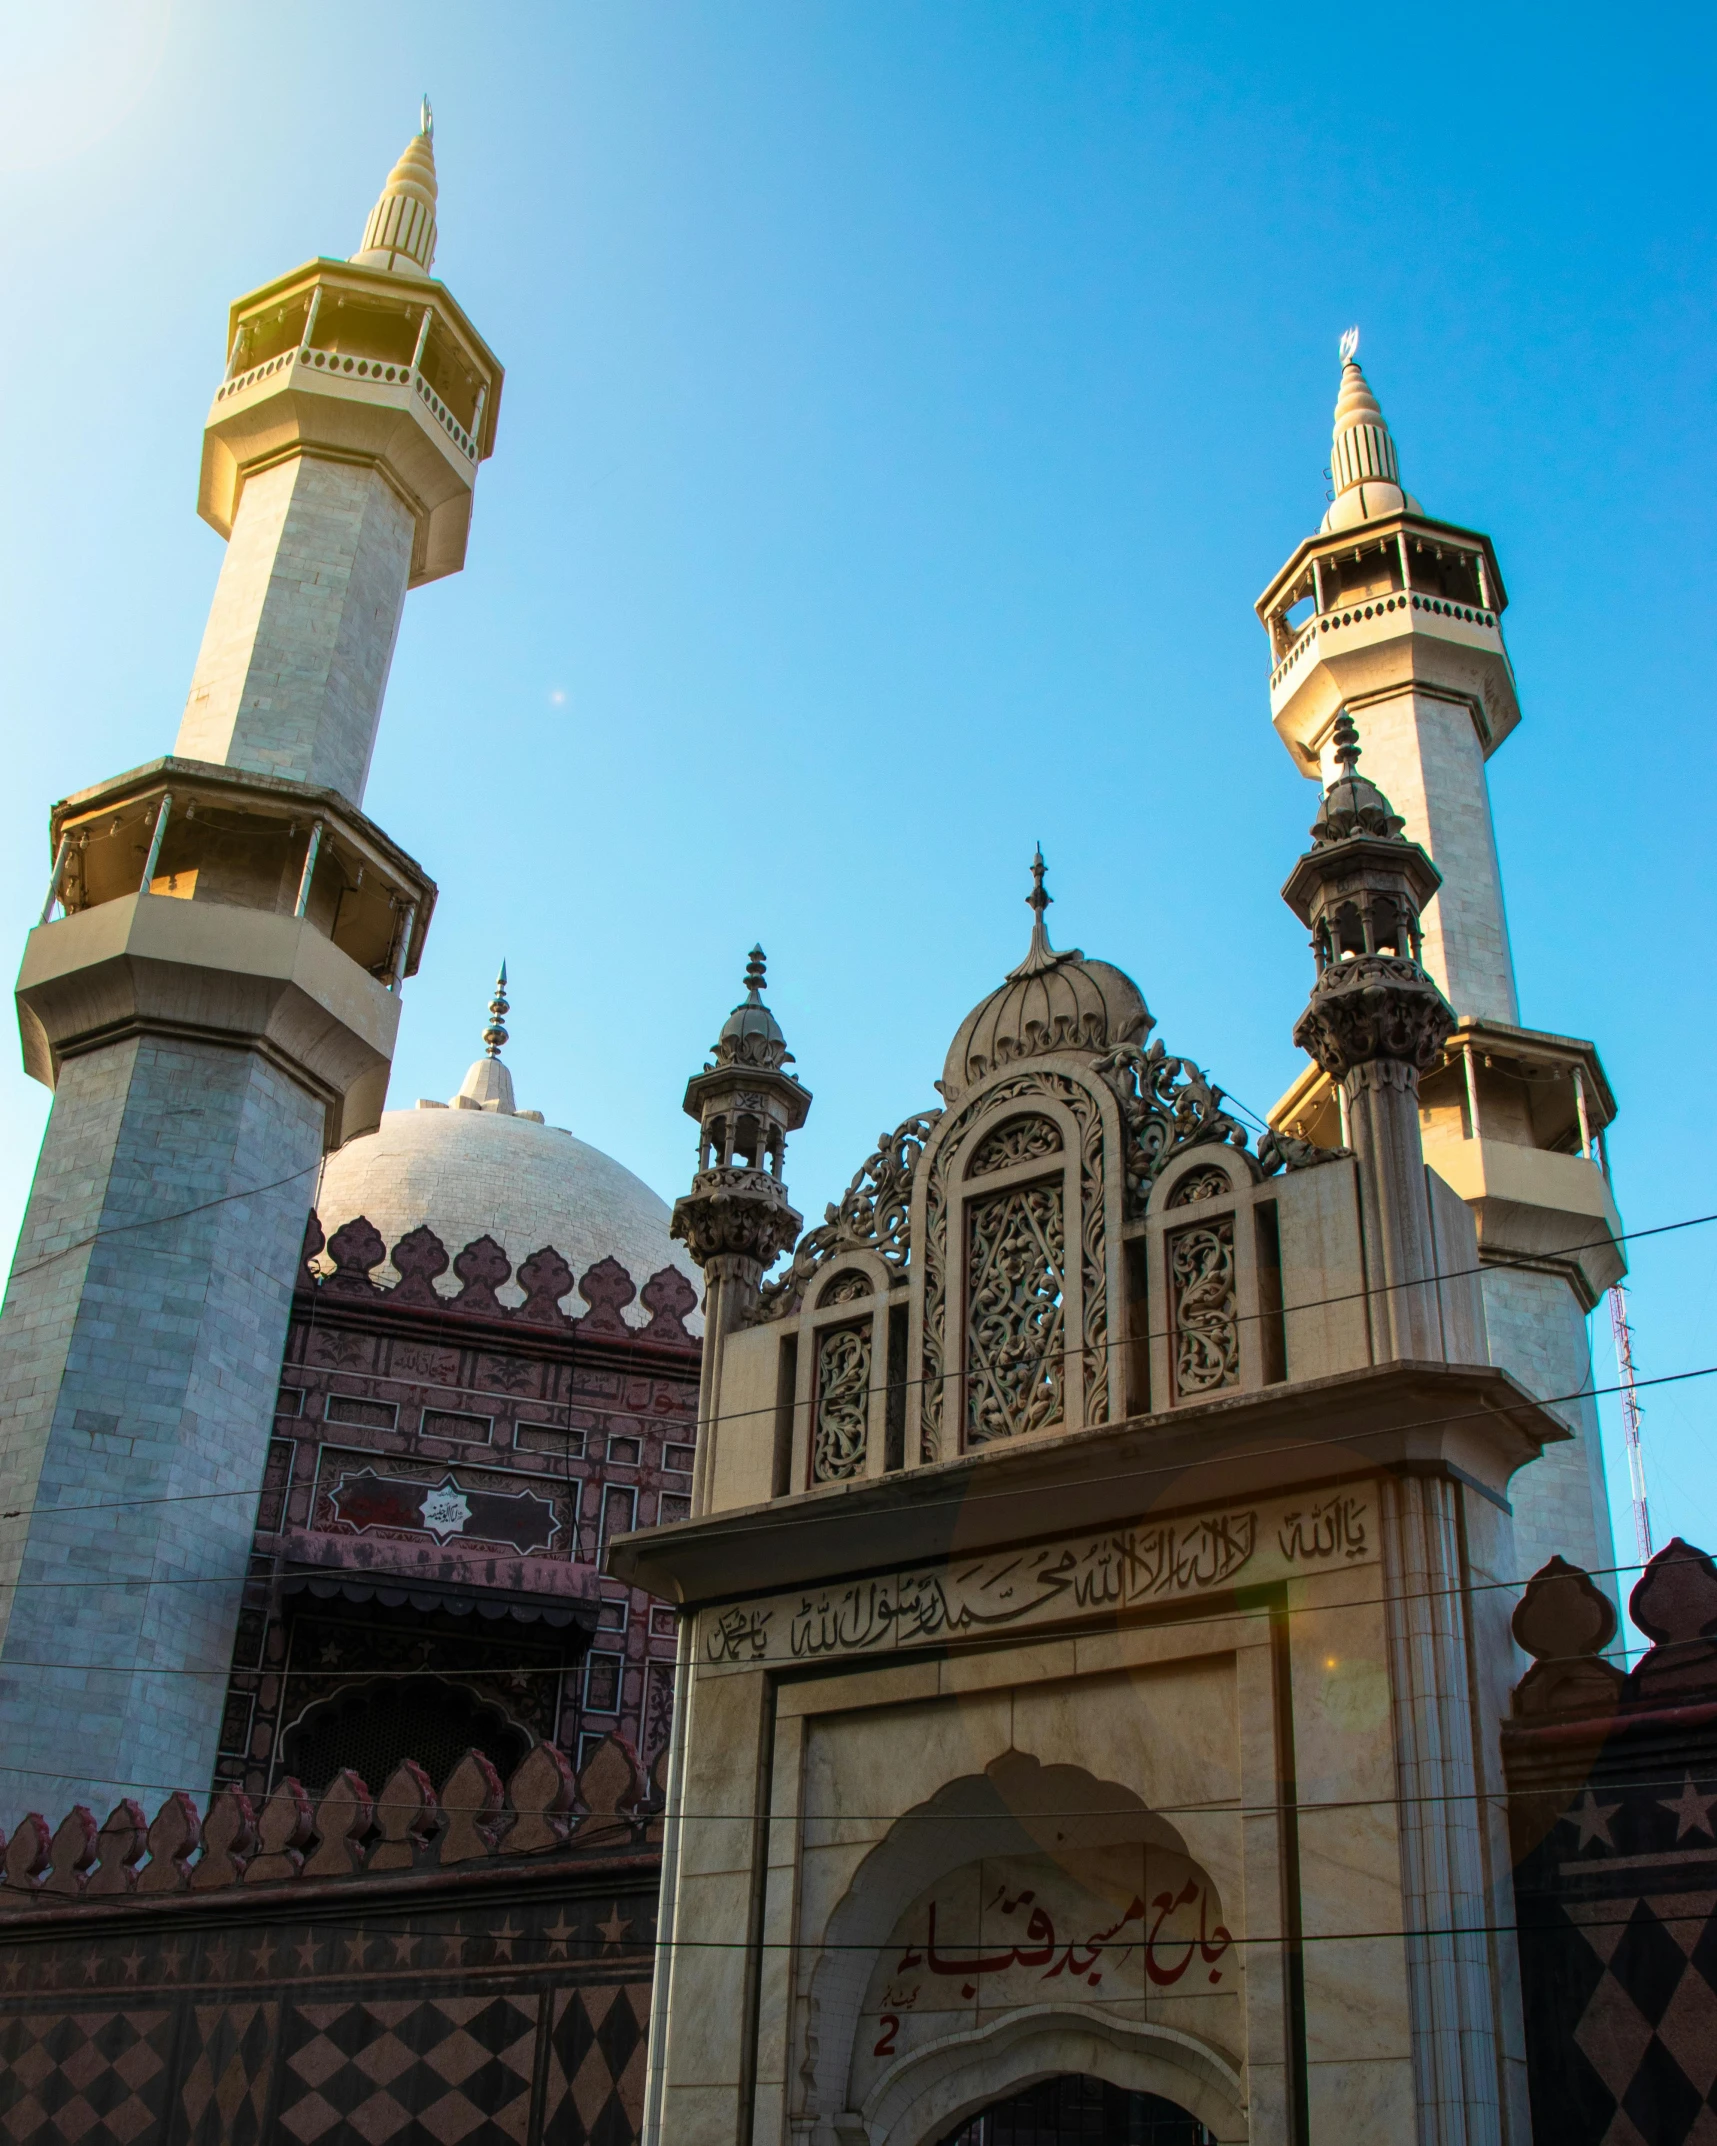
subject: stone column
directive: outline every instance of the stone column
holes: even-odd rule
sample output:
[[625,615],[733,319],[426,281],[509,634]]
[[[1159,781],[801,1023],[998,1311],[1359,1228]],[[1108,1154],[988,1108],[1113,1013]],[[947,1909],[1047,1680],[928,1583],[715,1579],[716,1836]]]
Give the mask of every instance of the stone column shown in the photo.
[[1501,2031],[1491,1973],[1490,1900],[1483,1837],[1486,1816],[1475,1749],[1466,1590],[1457,1486],[1442,1475],[1380,1481],[1380,1495],[1416,2102],[1419,2110],[1418,2146],[1502,2146]]

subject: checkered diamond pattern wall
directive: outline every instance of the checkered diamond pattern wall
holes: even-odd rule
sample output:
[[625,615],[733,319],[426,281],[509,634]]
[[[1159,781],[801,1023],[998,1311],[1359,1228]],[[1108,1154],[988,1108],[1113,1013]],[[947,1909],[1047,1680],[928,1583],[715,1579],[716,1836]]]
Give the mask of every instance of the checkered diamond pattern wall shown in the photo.
[[485,1904],[449,1909],[410,1880],[387,1902],[372,1894],[363,1913],[308,1919],[261,1900],[243,1928],[216,1926],[196,1934],[172,1901],[112,1910],[70,1932],[0,1945],[0,2146],[534,2146],[634,2146],[641,2115],[655,1907],[653,1873],[595,1893],[599,1865],[567,1884],[538,1869]]

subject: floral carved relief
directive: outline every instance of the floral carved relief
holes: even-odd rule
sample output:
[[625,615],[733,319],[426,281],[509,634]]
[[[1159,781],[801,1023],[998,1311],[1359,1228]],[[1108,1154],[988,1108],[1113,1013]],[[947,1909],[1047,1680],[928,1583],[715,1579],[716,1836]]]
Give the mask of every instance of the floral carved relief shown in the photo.
[[1182,1207],[1229,1195],[1233,1188],[1226,1172],[1214,1167],[1202,1167],[1187,1173],[1175,1187],[1167,1204],[1172,1208]]
[[892,1270],[904,1271],[910,1255],[910,1211],[914,1176],[926,1141],[943,1113],[935,1110],[910,1116],[891,1133],[880,1137],[877,1149],[861,1166],[839,1203],[827,1206],[824,1223],[801,1236],[786,1273],[763,1288],[758,1317],[764,1319],[789,1316],[800,1308],[807,1284],[831,1257],[845,1249],[862,1247],[876,1250]]
[[975,1150],[967,1168],[968,1177],[984,1175],[1018,1163],[1061,1153],[1062,1141],[1059,1127],[1051,1120],[1038,1115],[1013,1119],[986,1137]]
[[1205,1225],[1180,1230],[1167,1241],[1172,1306],[1176,1390],[1181,1397],[1205,1394],[1239,1383],[1239,1331],[1236,1287],[1233,1218],[1225,1215]]
[[[1079,1129],[1078,1226],[1074,1236],[1079,1248],[1082,1305],[1081,1336],[1084,1422],[1094,1424],[1108,1420],[1108,1349],[1107,1232],[1103,1180],[1104,1129],[1098,1099],[1080,1083],[1052,1070],[1024,1072],[975,1100],[960,1113],[940,1146],[926,1186],[925,1209],[923,1344],[920,1451],[925,1461],[940,1457],[946,1379],[950,1368],[948,1339],[950,1170],[966,1129],[1010,1103],[1033,1098],[1051,1099],[1066,1107]],[[1064,1380],[1067,1339],[1060,1341]],[[966,1168],[970,1178],[976,1154]]]
[[867,1324],[826,1329],[819,1335],[811,1480],[816,1483],[846,1480],[862,1474],[866,1467],[868,1406],[871,1363],[871,1328]]
[[1063,1189],[1059,1182],[1014,1187],[968,1204],[966,1211],[968,1242],[967,1391],[966,1441],[969,1447],[1027,1433],[1061,1420],[1064,1413],[1064,1290],[1066,1247]]

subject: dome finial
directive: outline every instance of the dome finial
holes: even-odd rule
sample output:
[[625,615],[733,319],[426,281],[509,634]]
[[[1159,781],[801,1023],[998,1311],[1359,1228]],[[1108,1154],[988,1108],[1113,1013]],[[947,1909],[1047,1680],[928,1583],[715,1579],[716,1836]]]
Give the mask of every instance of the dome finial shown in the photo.
[[1360,329],[1356,324],[1346,329],[1340,339],[1339,348],[1340,360],[1344,367],[1348,364],[1356,361],[1360,342]]
[[352,263],[418,277],[429,275],[435,256],[438,189],[433,146],[433,114],[426,94],[421,105],[421,128],[399,157],[366,224],[360,249],[351,257]]
[[422,97],[420,107],[420,135],[432,142],[434,129],[432,105],[427,90]]
[[510,1005],[507,995],[507,970],[504,958],[496,982],[494,994],[489,1003],[489,1024],[483,1032],[485,1055],[491,1059],[498,1059],[502,1048],[508,1040],[508,1032],[504,1024]]
[[1082,956],[1076,952],[1065,954],[1055,951],[1048,937],[1044,913],[1053,900],[1044,886],[1046,867],[1040,843],[1031,862],[1032,890],[1024,899],[1035,915],[1028,952],[1023,962],[1009,973],[1010,980],[1041,973],[1069,960],[1078,961]]
[[761,994],[766,978],[766,956],[760,944],[754,944],[749,955],[744,979],[748,994],[747,1004],[758,1005],[762,1003]]

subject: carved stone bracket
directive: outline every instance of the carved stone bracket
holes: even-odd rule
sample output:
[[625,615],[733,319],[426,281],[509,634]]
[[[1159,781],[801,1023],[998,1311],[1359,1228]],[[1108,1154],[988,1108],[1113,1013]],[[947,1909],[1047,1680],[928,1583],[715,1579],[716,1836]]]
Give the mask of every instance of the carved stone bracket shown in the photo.
[[780,1183],[764,1171],[726,1166],[698,1172],[688,1193],[675,1203],[670,1234],[685,1243],[693,1258],[707,1270],[716,1259],[731,1258],[755,1264],[759,1275],[796,1240],[803,1219],[791,1206]]
[[1294,1041],[1333,1078],[1340,1079],[1362,1066],[1389,1061],[1409,1069],[1415,1077],[1440,1063],[1443,1045],[1457,1023],[1452,1010],[1428,975],[1414,961],[1386,955],[1366,955],[1329,964],[1320,974],[1308,1004],[1294,1030]]

